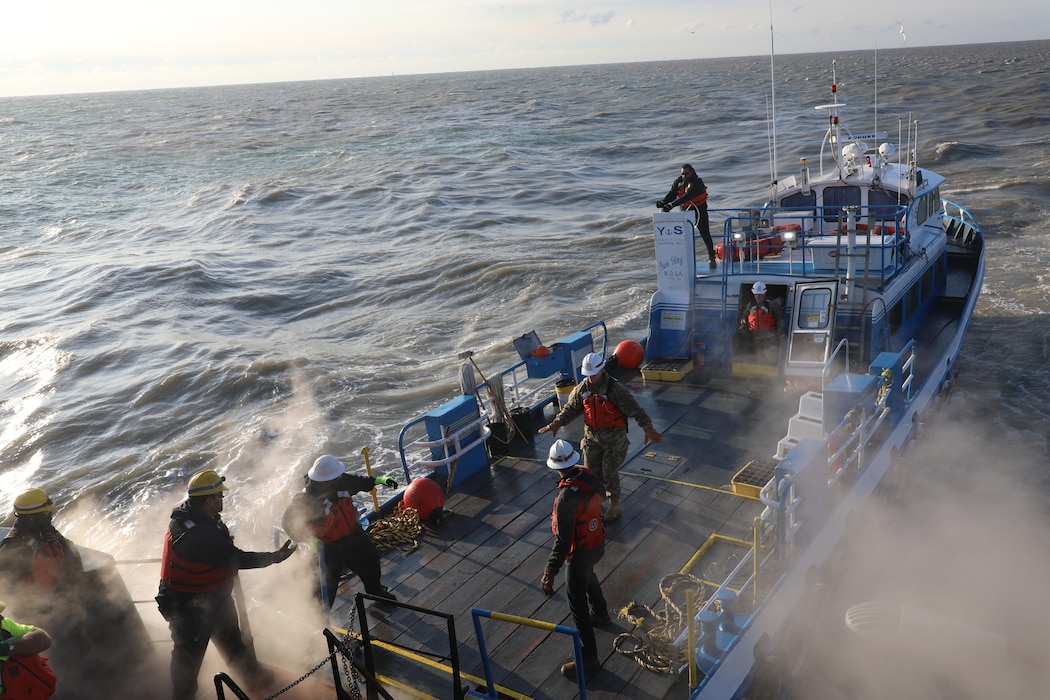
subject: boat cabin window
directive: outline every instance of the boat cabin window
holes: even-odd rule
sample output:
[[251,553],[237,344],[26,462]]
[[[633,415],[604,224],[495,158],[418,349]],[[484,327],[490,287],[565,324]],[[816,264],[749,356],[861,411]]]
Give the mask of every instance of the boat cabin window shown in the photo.
[[828,222],[837,222],[840,210],[848,206],[861,206],[861,192],[859,187],[853,186],[837,186],[835,187],[826,187],[823,191],[824,220]]
[[923,275],[922,282],[922,296],[924,300],[928,299],[932,296],[934,289],[934,265],[929,268],[927,268]]
[[882,190],[870,190],[868,194],[869,204],[869,209],[875,219],[881,223],[892,222],[895,218],[895,214],[898,207],[906,205],[908,201],[907,195],[899,193]]
[[939,192],[939,187],[921,196],[915,203],[915,209],[917,221],[921,223],[940,212],[941,208],[941,200]]
[[804,289],[799,300],[798,327],[807,330],[828,328],[830,321],[828,310],[831,306],[831,290],[824,288]]
[[918,307],[919,297],[919,286],[917,282],[908,290],[907,297],[907,303],[906,316],[909,318],[915,313]]
[[889,319],[890,333],[894,334],[901,329],[903,320],[902,313],[902,309],[903,305],[901,301],[897,301],[890,309],[888,317]]
[[816,192],[812,191],[807,194],[799,192],[783,198],[780,203],[780,207],[793,209],[806,210],[810,212],[814,212],[816,207]]

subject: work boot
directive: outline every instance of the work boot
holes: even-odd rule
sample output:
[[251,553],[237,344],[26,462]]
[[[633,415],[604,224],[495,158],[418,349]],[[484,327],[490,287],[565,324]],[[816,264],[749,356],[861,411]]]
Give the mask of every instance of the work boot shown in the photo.
[[[601,669],[601,663],[597,657],[592,657],[584,659],[584,679],[588,680]],[[577,671],[575,661],[563,664],[560,668],[561,674],[567,678],[573,680],[577,680]]]
[[621,514],[620,499],[617,497],[611,497],[610,499],[608,508],[604,516],[605,522],[610,523],[615,521],[619,518]]
[[710,258],[709,261],[709,268],[713,270],[713,269],[717,269],[717,266],[715,258]]

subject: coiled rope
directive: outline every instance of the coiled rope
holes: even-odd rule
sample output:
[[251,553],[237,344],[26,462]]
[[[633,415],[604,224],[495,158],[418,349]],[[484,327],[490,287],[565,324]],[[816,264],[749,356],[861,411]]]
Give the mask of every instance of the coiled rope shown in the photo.
[[395,549],[406,552],[413,551],[419,547],[417,539],[422,529],[417,509],[400,504],[396,512],[372,524],[368,531],[369,535],[379,552]]
[[[686,650],[679,648],[673,643],[685,626],[686,614],[684,610],[685,592],[690,589],[694,591],[694,604],[700,606],[705,600],[705,585],[700,579],[690,574],[676,573],[662,577],[659,585],[663,606],[662,610],[655,611],[647,606],[633,601],[618,612],[619,616],[636,626],[632,632],[619,634],[613,641],[613,647],[616,652],[633,659],[644,668],[657,673],[674,673],[686,663]],[[676,596],[682,601],[680,606],[676,601]]]

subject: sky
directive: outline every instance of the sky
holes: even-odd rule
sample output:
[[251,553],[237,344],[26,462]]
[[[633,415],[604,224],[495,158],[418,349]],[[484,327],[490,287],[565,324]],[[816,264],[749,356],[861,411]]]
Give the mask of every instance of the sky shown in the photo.
[[877,3],[836,0],[398,0],[181,0],[177,2],[130,0],[40,0],[6,3],[0,28],[0,96],[36,95],[536,67],[758,55],[769,55],[772,24],[776,53],[783,54],[1050,39],[1050,3],[1045,0],[999,0],[993,4],[952,0],[887,0]]

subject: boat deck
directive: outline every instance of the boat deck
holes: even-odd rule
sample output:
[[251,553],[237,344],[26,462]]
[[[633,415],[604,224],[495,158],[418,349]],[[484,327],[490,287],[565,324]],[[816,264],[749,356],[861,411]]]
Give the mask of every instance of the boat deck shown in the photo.
[[[621,376],[665,437],[658,445],[643,445],[641,430],[631,421],[632,452],[621,471],[623,517],[608,527],[606,555],[596,568],[614,620],[612,625],[596,629],[604,669],[588,685],[588,698],[667,698],[677,676],[652,672],[613,649],[614,638],[634,627],[615,613],[634,601],[661,612],[660,580],[684,570],[713,533],[748,541],[760,501],[732,493],[731,479],[750,459],[771,463],[786,418],[797,411],[799,393],[785,391],[783,379],[726,380],[709,376],[702,366],[678,382],[643,382],[637,371]],[[471,607],[572,627],[561,574],[553,598],[542,593],[538,584],[554,538],[549,527],[557,477],[543,463],[552,438],[537,435],[533,444],[512,443],[514,455],[503,457],[450,493],[446,502],[447,520],[438,528],[424,531],[414,552],[384,552],[384,580],[405,603],[454,615],[464,686],[484,690],[484,673],[471,614]],[[573,656],[570,637],[503,621],[483,619],[483,632],[497,686],[510,698],[578,698],[575,683],[560,676],[558,667]],[[369,604],[370,636],[418,655],[449,657],[445,621],[409,609]],[[450,676],[417,661],[379,658],[379,673],[438,697],[452,697]],[[729,573],[737,544],[713,546],[689,571],[696,577],[720,581]],[[350,579],[332,616],[345,625],[358,584]],[[577,441],[582,432],[582,419],[564,428],[558,436]],[[676,698],[688,695],[683,681]]]

